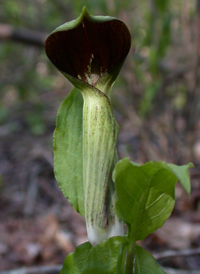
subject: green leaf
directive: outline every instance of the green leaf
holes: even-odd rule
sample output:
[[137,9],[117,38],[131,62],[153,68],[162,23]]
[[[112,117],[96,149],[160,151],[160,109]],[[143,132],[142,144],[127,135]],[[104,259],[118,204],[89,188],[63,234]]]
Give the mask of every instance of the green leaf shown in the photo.
[[75,252],[69,254],[66,258],[64,262],[63,267],[60,273],[61,274],[82,274],[83,269],[84,265],[85,264],[89,253],[92,249],[92,245],[88,242],[85,243],[81,245],[76,248]]
[[156,261],[152,255],[140,246],[136,245],[135,252],[136,250],[135,259],[135,274],[165,274],[165,273],[161,267],[156,263]]
[[54,134],[54,169],[56,180],[64,195],[77,212],[84,216],[84,208],[83,185],[83,158],[82,154],[83,138],[82,127],[83,105],[83,100],[81,94],[75,87],[64,101],[60,107],[58,112],[56,128]]
[[[191,192],[190,174],[189,173],[188,169],[192,168],[194,167],[193,163],[190,162],[189,164],[181,166],[176,165],[169,163],[159,162],[162,163],[163,167],[167,168],[168,167],[174,174],[180,182],[188,194]],[[137,166],[141,166],[141,165],[137,163],[131,162],[133,165]]]
[[144,165],[136,166],[126,158],[117,163],[114,172],[114,181],[115,181],[118,198],[116,205],[116,211],[118,216],[131,225],[131,233],[135,241],[142,240],[151,233],[152,233],[164,224],[170,215],[173,209],[175,203],[174,198],[175,185],[177,181],[176,176],[167,168],[166,168],[164,163],[160,162],[150,162]]
[[65,260],[60,274],[116,274],[117,261],[121,250],[126,240],[122,237],[114,237],[102,242],[98,245],[94,247],[88,242],[81,245],[76,248],[75,252],[68,255]]
[[84,266],[82,274],[114,274],[116,273],[117,261],[122,247],[126,240],[122,237],[118,236],[119,237],[113,237],[107,240],[102,242],[91,250]]
[[195,166],[191,163],[187,164],[189,165],[178,166],[173,164],[167,164],[167,165],[170,169],[176,176],[179,180],[182,185],[188,194],[191,192],[190,176],[188,170],[189,168],[193,168]]
[[175,190],[175,186],[178,180],[178,178],[189,192],[190,179],[189,179],[188,169],[194,166],[191,163],[184,166],[176,166],[172,164],[167,164],[163,162],[149,162],[143,165],[139,165],[130,161],[127,157],[116,164],[113,176],[115,183],[118,197],[118,201],[116,203],[116,214],[127,223],[130,224],[130,233],[135,241],[142,240],[151,233],[152,233],[164,224],[170,215],[173,209],[175,201],[174,194]]

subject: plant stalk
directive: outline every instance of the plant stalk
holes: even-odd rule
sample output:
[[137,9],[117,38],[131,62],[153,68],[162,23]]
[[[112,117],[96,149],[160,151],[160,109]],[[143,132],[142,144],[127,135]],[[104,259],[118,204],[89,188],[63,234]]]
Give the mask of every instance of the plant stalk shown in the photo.
[[134,247],[131,243],[130,246],[127,252],[127,254],[125,264],[126,264],[125,266],[125,270],[124,274],[133,274],[133,270],[134,254]]
[[131,241],[128,247],[126,256],[125,265],[124,270],[125,268],[124,274],[133,274],[134,255],[135,247],[135,238],[133,234],[132,235],[133,228],[132,230],[132,225],[129,226],[131,227],[127,227],[128,231],[128,238],[132,240]]

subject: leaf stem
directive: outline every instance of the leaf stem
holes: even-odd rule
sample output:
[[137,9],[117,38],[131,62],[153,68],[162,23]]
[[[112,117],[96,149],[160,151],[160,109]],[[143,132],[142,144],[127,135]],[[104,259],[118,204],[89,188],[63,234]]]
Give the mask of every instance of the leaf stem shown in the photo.
[[131,224],[128,228],[128,238],[131,239],[128,250],[127,251],[126,259],[125,264],[126,264],[125,266],[125,270],[124,274],[132,274],[133,272],[134,253],[135,247],[135,239],[133,234],[132,236],[132,232],[133,230]]
[[126,260],[125,265],[126,263],[125,267],[125,271],[124,274],[131,274],[133,273],[133,269],[134,255],[134,246],[131,244],[133,243],[131,243],[127,252]]

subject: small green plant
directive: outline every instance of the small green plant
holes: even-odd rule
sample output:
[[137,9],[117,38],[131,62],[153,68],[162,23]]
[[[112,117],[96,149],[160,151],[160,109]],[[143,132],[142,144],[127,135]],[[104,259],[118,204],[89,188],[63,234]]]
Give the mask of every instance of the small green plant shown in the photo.
[[[190,194],[190,180],[188,170],[192,165],[178,166],[161,162],[149,162],[143,165],[136,164],[125,158],[118,162],[116,148],[118,133],[118,125],[113,114],[110,98],[110,93],[114,82],[130,49],[131,37],[126,25],[118,19],[106,16],[91,16],[84,7],[81,15],[74,21],[64,24],[51,33],[46,42],[46,52],[48,57],[58,69],[75,87],[64,101],[58,111],[57,124],[54,135],[55,176],[62,191],[76,211],[85,217],[88,236],[89,241],[77,247],[74,253],[69,254],[64,262],[61,274],[101,273],[110,274],[132,274],[134,269],[135,273],[164,273],[151,254],[137,244],[137,240],[142,240],[162,226],[172,212],[175,201],[175,185],[179,179],[186,191]],[[128,228],[124,236],[124,222]]]

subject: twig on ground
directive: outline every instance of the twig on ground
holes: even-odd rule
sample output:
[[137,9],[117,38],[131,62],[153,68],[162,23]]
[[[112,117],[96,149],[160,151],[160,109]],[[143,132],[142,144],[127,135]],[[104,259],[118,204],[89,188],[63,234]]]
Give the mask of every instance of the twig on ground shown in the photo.
[[200,273],[199,270],[183,270],[168,268],[163,268],[166,273],[167,274],[198,274]]
[[197,249],[190,249],[177,251],[173,251],[171,250],[162,252],[157,254],[153,254],[153,255],[156,260],[160,260],[172,257],[182,256],[186,256],[199,255],[200,253],[200,248],[195,248]]
[[0,272],[0,274],[59,274],[60,271],[62,267],[62,265],[57,265],[53,266],[44,266],[32,267],[28,268],[24,267],[19,269],[13,270],[8,270]]

